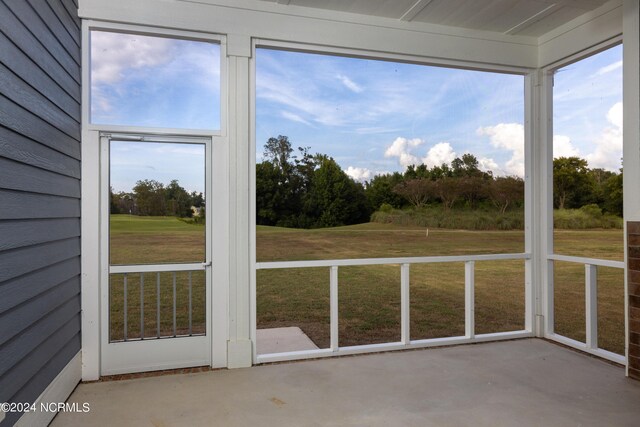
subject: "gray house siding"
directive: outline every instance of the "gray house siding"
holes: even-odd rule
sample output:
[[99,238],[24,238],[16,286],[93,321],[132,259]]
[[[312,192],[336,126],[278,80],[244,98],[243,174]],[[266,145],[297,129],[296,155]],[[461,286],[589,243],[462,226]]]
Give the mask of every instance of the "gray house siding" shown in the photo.
[[[0,0],[0,402],[34,402],[64,367],[80,350],[80,99],[80,42],[81,34],[76,0]],[[22,414],[8,414],[1,426],[13,425]]]

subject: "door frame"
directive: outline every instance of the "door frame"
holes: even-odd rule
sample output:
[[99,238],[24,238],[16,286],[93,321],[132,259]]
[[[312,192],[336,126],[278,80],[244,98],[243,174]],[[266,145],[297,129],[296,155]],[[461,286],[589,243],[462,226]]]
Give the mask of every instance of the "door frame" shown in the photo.
[[[202,144],[205,149],[204,165],[205,169],[205,201],[214,199],[212,172],[212,142],[210,137],[163,136],[143,134],[100,133],[100,256],[101,260],[100,279],[102,285],[100,290],[101,328],[101,375],[108,375],[209,365],[212,363],[212,326],[212,302],[214,298],[212,292],[212,228],[213,218],[209,211],[214,206],[208,205],[205,227],[205,262],[174,263],[151,265],[146,264],[119,266],[110,265],[110,201],[109,196],[111,165],[110,147],[111,141],[126,142],[185,144]],[[206,332],[204,336],[147,339],[139,341],[111,342],[109,338],[110,332],[110,274],[129,271],[133,274],[145,272],[160,272],[163,271],[205,271],[206,306]]]
[[[214,368],[227,367],[227,342],[229,335],[229,295],[230,199],[228,113],[228,72],[227,37],[221,34],[187,31],[143,25],[135,25],[84,19],[82,23],[82,90],[81,105],[82,113],[81,210],[81,296],[82,318],[81,322],[82,344],[82,381],[98,380],[101,376],[102,338],[101,290],[104,285],[101,281],[100,220],[101,211],[100,188],[100,167],[101,163],[100,146],[100,133],[129,133],[154,135],[157,139],[163,136],[210,137],[212,158],[209,166],[212,172],[211,192],[215,199],[209,217],[213,220],[209,232],[212,237],[212,256],[211,312],[209,329],[211,333],[211,348],[209,365]],[[94,29],[217,42],[220,46],[220,129],[190,129],[156,128],[92,124],[90,119],[91,77],[90,32]]]

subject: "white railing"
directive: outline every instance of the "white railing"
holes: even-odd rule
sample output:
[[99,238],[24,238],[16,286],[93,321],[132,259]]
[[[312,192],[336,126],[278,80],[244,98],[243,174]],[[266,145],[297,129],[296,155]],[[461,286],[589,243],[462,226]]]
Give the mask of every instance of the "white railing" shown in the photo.
[[582,264],[585,266],[585,318],[586,336],[585,343],[575,340],[559,334],[555,333],[554,326],[555,321],[554,314],[554,296],[552,275],[548,276],[551,283],[548,290],[548,314],[547,330],[545,337],[563,344],[609,360],[622,364],[626,364],[626,357],[598,347],[598,298],[597,271],[598,267],[606,267],[624,269],[626,264],[621,261],[606,260],[555,254],[551,254],[547,256],[550,266],[550,272],[553,272],[553,262],[558,261]]
[[[145,265],[115,265],[109,267],[110,281],[110,291],[121,292],[123,297],[122,306],[122,337],[114,338],[110,336],[109,343],[197,336],[205,335],[205,332],[194,332],[193,311],[193,272],[205,271],[208,263],[192,263],[190,264]],[[132,308],[139,309],[139,328],[133,335],[129,334],[129,314],[130,304],[128,300],[129,290],[129,278],[138,279],[134,287],[139,289],[138,300]],[[187,306],[188,324],[178,324],[177,307],[178,284],[177,273],[187,273],[186,283],[179,285],[187,288]],[[169,293],[172,304],[169,313],[171,324],[170,328],[162,328],[161,314],[163,313],[161,305],[161,297],[162,293]],[[155,311],[155,334],[149,333],[145,329],[145,310]],[[151,282],[147,282],[149,288],[154,290],[155,303],[153,306],[145,302],[145,275],[150,276]],[[168,285],[161,283],[161,273],[171,274]],[[115,320],[110,312],[109,319],[109,326],[110,332]],[[121,276],[121,281],[116,281],[114,276]]]
[[[475,279],[475,261],[525,260],[526,271],[530,271],[531,255],[526,253],[509,254],[443,256],[353,259],[333,260],[256,262],[256,270],[308,268],[326,267],[330,269],[330,348],[256,355],[256,362],[261,363],[332,356],[429,347],[529,337],[533,336],[530,318],[532,314],[528,302],[525,305],[525,330],[475,335],[475,303],[474,299]],[[401,341],[397,342],[341,347],[339,346],[338,273],[339,267],[352,266],[370,266],[372,265],[396,265],[400,266],[401,306]],[[454,262],[465,262],[465,336],[417,340],[410,340],[410,294],[409,289],[410,265],[416,264],[451,263]],[[525,288],[525,299],[531,302],[531,289],[530,282],[527,278],[523,284]]]

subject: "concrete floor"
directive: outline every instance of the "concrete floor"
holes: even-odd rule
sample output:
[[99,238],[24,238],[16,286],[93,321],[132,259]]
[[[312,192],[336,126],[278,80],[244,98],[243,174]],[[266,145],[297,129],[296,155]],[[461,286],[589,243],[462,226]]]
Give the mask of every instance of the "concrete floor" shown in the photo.
[[298,327],[284,327],[280,328],[258,329],[256,332],[256,349],[258,354],[266,354],[297,351],[318,349],[314,342]]
[[52,421],[54,426],[350,426],[640,426],[640,383],[625,378],[623,369],[538,339],[515,341],[307,361],[234,370],[228,370],[79,385],[69,402],[90,403],[90,413],[61,413]]

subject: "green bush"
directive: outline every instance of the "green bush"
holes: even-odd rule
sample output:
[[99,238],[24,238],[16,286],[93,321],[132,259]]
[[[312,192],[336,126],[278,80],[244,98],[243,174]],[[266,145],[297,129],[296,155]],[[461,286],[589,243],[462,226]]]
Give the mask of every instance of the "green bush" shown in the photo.
[[[502,214],[497,210],[485,207],[481,209],[454,209],[446,210],[440,206],[429,206],[422,208],[395,209],[389,205],[383,205],[380,209],[372,214],[370,221],[380,223],[390,223],[398,225],[449,229],[478,230],[511,230],[524,229],[524,210],[511,210]],[[554,211],[554,227],[561,229],[589,229],[593,228],[618,229],[622,228],[623,222],[621,218],[608,214],[604,214],[598,206],[594,204],[584,206],[579,209],[563,209]]]
[[603,214],[601,209],[596,205],[592,204],[583,206],[579,209],[564,209],[554,210],[554,227],[560,229],[588,229],[593,228],[614,229],[612,228],[620,229],[624,226],[622,218],[609,214]]

